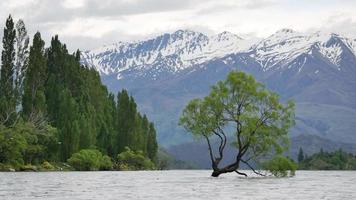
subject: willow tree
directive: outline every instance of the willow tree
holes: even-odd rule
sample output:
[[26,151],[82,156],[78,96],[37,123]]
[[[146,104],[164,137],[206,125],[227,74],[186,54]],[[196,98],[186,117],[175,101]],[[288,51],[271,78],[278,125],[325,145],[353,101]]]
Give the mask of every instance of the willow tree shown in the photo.
[[[180,119],[180,125],[195,136],[205,139],[207,143],[213,171],[212,176],[217,178],[220,174],[232,172],[247,176],[246,174],[238,171],[242,163],[246,166],[250,168],[256,173],[263,175],[254,169],[255,164],[266,162],[266,158],[281,157],[282,152],[288,149],[288,130],[294,123],[294,104],[291,100],[285,105],[280,102],[277,94],[266,89],[263,84],[256,81],[253,77],[242,72],[232,71],[228,76],[226,80],[218,82],[215,86],[213,86],[209,95],[202,99],[195,99],[189,102],[184,110]],[[236,149],[236,154],[231,163],[224,166],[220,166],[224,157],[224,151],[227,145],[233,145]],[[273,166],[275,170],[292,170],[292,166],[288,165],[289,161],[271,164],[269,163],[258,167]],[[217,140],[219,145],[213,145]],[[282,159],[271,159],[279,161]],[[283,161],[288,160],[285,157]]]

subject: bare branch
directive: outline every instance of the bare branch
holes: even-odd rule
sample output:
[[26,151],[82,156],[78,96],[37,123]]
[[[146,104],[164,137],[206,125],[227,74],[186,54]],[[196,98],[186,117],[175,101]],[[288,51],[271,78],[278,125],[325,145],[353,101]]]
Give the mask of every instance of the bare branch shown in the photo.
[[214,135],[218,136],[220,139],[219,151],[220,159],[222,159],[223,155],[223,148],[224,140],[222,136],[217,132],[214,130],[213,131]]
[[[4,114],[0,116],[0,125],[1,125],[5,126],[7,123],[7,126],[11,126],[15,125],[18,121],[19,120],[19,116],[15,115],[17,114],[16,111],[10,111],[12,112],[7,111],[3,113]],[[13,122],[9,125],[8,124],[8,123],[11,119],[13,116],[17,116],[16,117]]]
[[227,142],[227,138],[226,135],[223,130],[219,127],[218,128],[219,132],[223,135],[224,141],[222,148],[222,152],[223,151],[225,147]]
[[236,173],[240,175],[242,175],[246,177],[247,177],[247,174],[246,174],[242,172],[237,171],[239,170],[235,170]]
[[210,141],[208,137],[209,136],[204,135],[205,138],[208,144],[208,147],[210,156],[212,163],[213,170],[214,169],[217,167],[216,164],[214,157],[213,151],[211,145]]
[[255,174],[262,176],[266,176],[266,175],[261,173],[257,171],[247,162],[241,159],[241,163],[242,162],[248,166]]

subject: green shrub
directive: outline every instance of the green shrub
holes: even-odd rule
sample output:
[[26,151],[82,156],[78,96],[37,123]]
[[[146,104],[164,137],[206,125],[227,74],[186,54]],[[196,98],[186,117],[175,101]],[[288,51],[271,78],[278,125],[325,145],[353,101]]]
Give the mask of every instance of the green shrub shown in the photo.
[[3,163],[12,167],[16,169],[19,169],[24,163],[23,156],[23,152],[26,150],[27,146],[27,142],[24,136],[17,128],[18,127],[10,128],[0,126],[0,151],[1,149],[0,158],[0,163]]
[[149,159],[145,157],[142,151],[132,151],[129,147],[125,147],[125,151],[119,154],[118,154],[117,158],[118,162],[118,166],[119,170],[149,170],[154,169],[154,163]]
[[110,157],[106,155],[102,157],[102,160],[100,164],[100,170],[112,170],[113,168],[113,164]]
[[24,165],[20,167],[20,170],[23,171],[38,171],[38,168],[36,166],[29,164],[25,165]]
[[93,171],[101,169],[103,170],[107,170],[112,169],[112,163],[110,157],[106,156],[103,156],[101,152],[97,150],[91,149],[84,149],[74,154],[73,154],[71,158],[68,159],[68,163],[76,170],[83,171]]
[[41,169],[48,171],[52,171],[55,170],[55,167],[50,163],[46,161],[44,161],[41,166]]
[[122,171],[129,171],[134,169],[130,169],[130,166],[128,164],[124,163],[118,163],[117,165],[117,169],[121,170]]
[[294,176],[297,168],[297,165],[290,159],[283,156],[275,156],[270,160],[264,163],[263,162],[264,169],[265,169],[274,175],[274,176],[279,177]]
[[0,171],[7,171],[5,172],[10,171],[15,171],[15,170],[11,165],[7,164],[0,163]]
[[[56,129],[48,125],[40,129],[39,129],[33,124],[26,122],[21,121],[10,127],[5,127],[0,125],[0,163],[4,163],[9,165],[16,169],[20,169],[25,163],[35,164],[33,163],[40,163],[51,156],[55,156],[55,153],[48,153],[54,149],[49,149],[50,143],[55,143],[55,139]],[[58,146],[57,142],[54,146]]]

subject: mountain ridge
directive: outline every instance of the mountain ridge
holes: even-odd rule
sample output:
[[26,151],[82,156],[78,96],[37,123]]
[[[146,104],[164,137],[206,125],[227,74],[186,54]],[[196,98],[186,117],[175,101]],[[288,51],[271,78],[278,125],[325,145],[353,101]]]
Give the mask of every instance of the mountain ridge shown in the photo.
[[[245,41],[241,37],[226,31],[209,37],[201,33],[188,30],[179,30],[172,33],[165,33],[154,38],[133,43],[121,42],[107,46],[91,51],[86,51],[82,53],[83,63],[98,70],[102,74],[110,75],[112,73],[119,73],[132,67],[139,68],[145,65],[145,67],[156,64],[155,61],[165,58],[167,62],[164,63],[173,68],[170,71],[175,72],[186,68],[212,59],[218,57],[224,57],[227,53],[239,51],[240,42]],[[112,68],[108,68],[108,65],[116,66]],[[223,48],[229,49],[222,51]],[[178,57],[173,55],[180,55]]]
[[[121,74],[124,70],[129,70],[133,68],[143,69],[152,67],[159,61],[165,60],[164,64],[170,66],[169,70],[173,73],[217,58],[221,58],[230,54],[239,53],[251,53],[251,57],[259,61],[262,68],[266,70],[266,66],[272,67],[279,62],[289,61],[302,53],[308,53],[314,49],[318,49],[325,58],[337,65],[339,55],[341,52],[341,45],[348,49],[355,55],[356,49],[356,40],[344,37],[334,33],[324,33],[318,32],[310,34],[299,33],[290,29],[281,29],[270,36],[257,42],[246,40],[232,33],[225,31],[215,35],[208,36],[201,33],[188,30],[179,30],[172,33],[166,33],[150,39],[136,42],[120,42],[90,51],[86,51],[82,53],[83,63],[94,68],[102,74],[109,75],[113,73]],[[333,45],[331,40],[339,40],[338,45]],[[283,56],[288,57],[287,61],[283,60]],[[122,77],[118,74],[118,78]]]

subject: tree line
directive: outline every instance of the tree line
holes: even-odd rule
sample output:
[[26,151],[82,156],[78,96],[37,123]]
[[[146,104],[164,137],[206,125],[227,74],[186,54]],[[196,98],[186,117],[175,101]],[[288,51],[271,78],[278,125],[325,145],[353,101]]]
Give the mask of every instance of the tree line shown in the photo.
[[85,149],[95,149],[115,160],[117,155],[125,151],[127,146],[132,151],[140,152],[144,156],[152,161],[156,161],[157,148],[156,133],[154,124],[148,120],[147,116],[139,113],[134,99],[124,89],[116,95],[109,92],[101,82],[98,72],[81,64],[79,50],[74,53],[69,53],[66,45],[61,42],[57,36],[53,37],[48,48],[45,48],[45,44],[39,31],[34,35],[31,46],[24,22],[20,20],[15,24],[10,14],[6,21],[2,43],[3,47],[1,58],[0,85],[0,163],[7,164],[16,167],[26,164],[38,164],[45,161],[60,162],[66,162],[73,154]]
[[301,148],[299,149],[298,158],[298,169],[305,170],[356,170],[356,156],[350,153],[348,153],[340,149],[333,152],[326,152],[322,149],[318,152],[310,156],[304,153],[303,149]]

